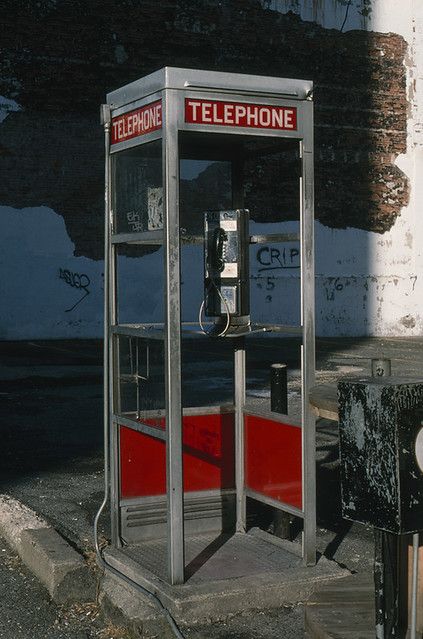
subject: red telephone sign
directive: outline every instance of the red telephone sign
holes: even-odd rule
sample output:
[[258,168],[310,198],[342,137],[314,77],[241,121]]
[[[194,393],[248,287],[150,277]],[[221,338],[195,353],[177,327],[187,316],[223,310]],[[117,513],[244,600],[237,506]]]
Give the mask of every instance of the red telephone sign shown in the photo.
[[185,122],[193,124],[206,124],[237,127],[297,131],[297,109],[293,107],[223,101],[185,98]]
[[142,107],[123,114],[112,119],[111,138],[111,144],[126,141],[162,128],[162,102],[159,100]]

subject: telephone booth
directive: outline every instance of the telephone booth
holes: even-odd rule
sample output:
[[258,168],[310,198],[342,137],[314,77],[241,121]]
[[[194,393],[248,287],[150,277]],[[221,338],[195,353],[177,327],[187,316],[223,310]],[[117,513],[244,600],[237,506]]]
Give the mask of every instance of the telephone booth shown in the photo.
[[[303,561],[308,565],[315,564],[315,426],[307,396],[314,379],[313,136],[312,82],[307,81],[166,67],[109,94],[102,109],[106,143],[105,322],[107,392],[105,399],[110,475],[111,536],[116,566],[134,576],[137,564],[173,584],[183,584],[195,572],[196,558],[201,554],[201,563],[212,561],[214,550],[235,537],[241,543],[260,505],[290,514],[303,521]],[[267,363],[283,361],[288,337],[298,350],[297,409],[287,415],[271,412],[266,402]],[[265,401],[248,392],[258,384]]]

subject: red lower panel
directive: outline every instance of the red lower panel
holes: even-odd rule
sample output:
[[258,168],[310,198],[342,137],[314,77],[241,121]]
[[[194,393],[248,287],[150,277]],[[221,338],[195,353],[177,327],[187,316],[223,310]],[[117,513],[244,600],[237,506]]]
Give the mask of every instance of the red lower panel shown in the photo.
[[[190,415],[183,418],[183,434],[184,450],[183,454],[184,476],[184,491],[197,491],[234,487],[234,415],[229,413],[194,416]],[[166,490],[165,457],[165,445],[163,441],[122,426],[120,430],[121,498],[164,494]]]
[[252,415],[245,415],[244,419],[245,431],[245,477],[246,487],[273,499],[277,500],[301,509],[302,505],[302,453],[301,428]]

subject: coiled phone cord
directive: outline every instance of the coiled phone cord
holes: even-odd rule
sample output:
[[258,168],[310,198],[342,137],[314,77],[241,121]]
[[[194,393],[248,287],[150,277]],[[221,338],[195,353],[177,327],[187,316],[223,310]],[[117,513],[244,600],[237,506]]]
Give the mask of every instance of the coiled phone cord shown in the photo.
[[205,300],[204,298],[200,306],[198,319],[200,327],[203,333],[209,336],[224,337],[226,334],[230,326],[230,317],[231,319],[230,310],[228,304],[226,300],[222,295],[213,278],[211,278],[209,284],[206,289],[206,296],[213,285],[225,307],[226,313],[226,323],[225,328],[221,332],[216,335],[213,334],[213,331],[207,331],[204,326],[202,320],[203,313],[205,304]]

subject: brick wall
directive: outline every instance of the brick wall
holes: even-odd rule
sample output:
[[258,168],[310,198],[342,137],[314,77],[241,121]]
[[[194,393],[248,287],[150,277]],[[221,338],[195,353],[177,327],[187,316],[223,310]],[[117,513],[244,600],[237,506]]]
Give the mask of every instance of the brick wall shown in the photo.
[[[181,66],[312,79],[315,83],[316,125],[316,218],[329,227],[343,228],[349,226],[382,233],[390,229],[409,199],[407,177],[395,166],[395,158],[406,150],[407,107],[404,59],[407,44],[400,36],[356,31],[342,33],[305,22],[293,14],[283,15],[265,8],[256,0],[119,0],[42,0],[36,3],[25,0],[5,0],[2,4],[2,40],[0,62],[0,95],[16,99],[23,111],[9,115],[1,126],[0,155],[0,204],[21,208],[43,204],[63,215],[68,233],[75,244],[75,254],[100,259],[102,255],[103,209],[103,139],[97,111],[105,93],[165,65]],[[284,215],[289,219],[289,206]]]

